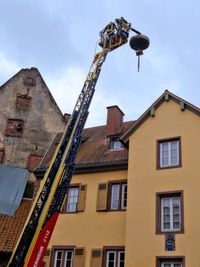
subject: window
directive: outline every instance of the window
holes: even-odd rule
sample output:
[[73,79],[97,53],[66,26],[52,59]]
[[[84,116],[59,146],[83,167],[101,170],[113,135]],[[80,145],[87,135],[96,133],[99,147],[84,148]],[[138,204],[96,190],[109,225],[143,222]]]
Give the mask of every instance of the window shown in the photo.
[[8,119],[7,124],[6,133],[5,131],[6,135],[6,136],[17,137],[22,137],[23,135],[24,121],[20,119]]
[[83,248],[67,246],[62,246],[54,247],[53,245],[50,262],[50,267],[65,267],[84,266],[85,262],[85,249]]
[[110,189],[109,193],[110,197],[110,210],[125,210],[127,206],[127,182],[113,182],[111,183],[110,184]]
[[183,256],[179,256],[173,257],[174,256],[170,257],[157,257],[156,260],[156,267],[184,267],[185,265],[185,258]]
[[30,107],[31,103],[31,99],[32,99],[31,97],[27,95],[17,94],[16,101],[16,107],[19,109],[28,109]]
[[162,193],[158,193],[157,196],[157,233],[176,232],[183,232],[183,195],[182,191],[178,191],[180,192]]
[[63,250],[55,250],[54,254],[55,252],[53,267],[72,267],[73,255],[73,250],[69,249],[70,250],[66,250],[62,249]]
[[182,263],[174,262],[169,263],[171,262],[163,262],[162,264],[161,262],[161,267],[182,267]]
[[67,206],[67,212],[76,212],[77,210],[78,199],[79,191],[79,187],[70,187],[68,191]]
[[115,150],[123,150],[124,148],[124,146],[122,142],[117,138],[111,138],[110,141],[109,145],[109,149],[114,151]]
[[86,196],[87,189],[87,185],[83,184],[72,184],[68,189],[68,190],[62,212],[65,213],[73,213],[82,212],[85,210]]
[[127,183],[123,184],[122,185],[122,189],[121,204],[121,209],[126,209],[127,205]]
[[180,199],[180,197],[176,196],[178,197],[166,197],[161,199],[161,230],[164,231],[180,231],[181,221]]
[[174,139],[166,140],[159,140],[157,144],[158,145],[157,166],[159,168],[166,168],[177,167],[181,165],[181,161],[180,144],[180,138],[172,138]]
[[106,260],[103,262],[105,262],[104,267],[124,267],[125,265],[125,253],[124,249],[107,249],[105,254],[106,256]]

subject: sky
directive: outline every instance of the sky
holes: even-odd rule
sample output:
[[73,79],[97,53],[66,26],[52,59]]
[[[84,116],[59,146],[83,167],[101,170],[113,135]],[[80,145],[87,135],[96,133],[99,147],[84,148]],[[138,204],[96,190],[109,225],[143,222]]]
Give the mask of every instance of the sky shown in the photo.
[[140,72],[137,72],[137,58],[134,51],[127,44],[109,53],[103,67],[96,86],[96,91],[90,109],[90,113],[88,118],[87,127],[106,124],[106,106],[118,105],[125,114],[125,121],[137,119],[166,89],[197,106],[200,107],[199,73],[200,55],[200,18],[199,14],[200,6],[200,1],[196,0],[161,0],[142,0],[138,1],[130,0],[104,0],[98,1],[84,0],[0,0],[1,15],[0,20],[0,86],[21,69],[34,67],[38,68],[42,76],[60,108],[63,113],[72,113],[76,101],[84,83],[95,53],[99,49],[97,43],[99,39],[99,32],[111,21],[122,16],[135,28],[150,38],[150,45],[141,58],[141,65]]

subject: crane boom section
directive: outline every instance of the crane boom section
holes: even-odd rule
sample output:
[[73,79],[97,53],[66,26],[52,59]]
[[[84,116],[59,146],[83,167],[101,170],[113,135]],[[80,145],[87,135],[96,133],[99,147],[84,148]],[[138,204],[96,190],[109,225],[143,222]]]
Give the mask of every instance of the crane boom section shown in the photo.
[[[68,122],[61,141],[56,150],[49,167],[44,177],[22,232],[18,242],[8,265],[10,267],[20,267],[27,266],[36,242],[41,232],[56,212],[60,212],[75,168],[74,161],[80,145],[84,126],[87,119],[90,104],[95,90],[95,86],[99,76],[103,62],[104,62],[108,53],[114,49],[126,43],[131,25],[124,20],[125,26],[118,27],[119,22],[116,21],[114,29],[111,35],[109,27],[105,28],[100,34],[101,39],[99,44],[102,48],[102,50],[95,54],[92,64],[71,116]],[[34,266],[40,266],[35,264]]]

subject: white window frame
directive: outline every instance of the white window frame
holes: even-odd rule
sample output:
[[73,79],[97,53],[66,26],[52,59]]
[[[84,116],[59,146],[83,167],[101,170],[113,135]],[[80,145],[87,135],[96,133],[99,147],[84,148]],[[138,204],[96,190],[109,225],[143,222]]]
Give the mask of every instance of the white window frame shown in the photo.
[[67,257],[69,252],[72,253],[71,256],[70,263],[70,267],[72,267],[73,261],[73,250],[65,250],[64,262],[64,266],[66,266],[67,261]]
[[[120,195],[120,183],[115,183],[117,184],[112,184],[111,187],[111,210],[119,210]],[[116,208],[114,205],[114,204],[116,200],[114,202],[114,187],[117,187],[118,189],[118,200],[117,198],[118,204]]]
[[[113,249],[109,250],[106,252],[106,267],[108,267],[110,262],[109,261],[109,256],[112,252],[114,255],[114,267],[120,267],[120,260],[121,254],[124,254],[124,260],[125,258],[125,251],[123,250],[111,250]],[[124,262],[125,264],[125,259]]]
[[170,265],[170,267],[175,267],[175,264],[179,264],[180,266],[178,267],[182,267],[182,263],[180,262],[171,262],[165,261],[167,262],[162,262],[161,265],[161,267],[165,267],[166,264]]
[[[179,155],[180,147],[180,141],[179,139],[177,140],[162,141],[159,143],[160,149],[160,168],[164,168],[171,167],[179,166],[180,164],[180,159]],[[172,163],[172,143],[176,142],[174,143],[176,143],[176,149],[177,149],[176,153],[177,153],[176,155],[177,161],[176,163]],[[167,164],[163,164],[163,146],[167,144],[168,145],[167,152],[168,156],[167,154],[167,162],[168,160]]]
[[[127,188],[127,182],[125,181],[116,181],[116,183],[111,183],[110,188],[110,205],[109,209],[112,210],[118,210],[118,211],[122,210],[126,210],[127,202],[127,193],[128,195]],[[124,204],[125,196],[126,198],[126,207]],[[117,192],[114,193],[115,188],[117,188]],[[126,188],[126,192],[125,190]],[[117,206],[116,204],[117,202]]]
[[120,263],[122,262],[120,262],[121,254],[124,254],[124,265],[125,263],[125,251],[118,251],[118,261],[117,265],[119,265],[116,267],[120,267]]
[[[69,252],[72,253],[70,267],[74,266],[73,265],[73,249],[56,249],[55,251],[54,262],[53,267],[56,267],[57,266],[58,254],[60,251],[61,253],[60,266],[65,266],[66,266],[67,256]],[[64,262],[64,265],[63,264]]]
[[[123,210],[127,208],[127,197],[128,191],[127,193],[128,187],[127,183],[123,183],[121,189],[122,190],[121,195],[121,209]],[[126,207],[124,204],[125,196],[126,194]],[[125,189],[126,187],[126,191],[125,193]]]
[[[73,186],[75,187],[69,187],[68,191],[67,202],[67,206],[66,211],[70,213],[70,212],[72,213],[77,211],[78,200],[79,194],[79,187],[77,187]],[[73,196],[75,195],[72,195],[72,192],[75,191],[77,192],[77,195]],[[74,208],[71,207],[71,204],[75,204]],[[75,198],[76,200],[75,202],[74,200]],[[73,199],[73,202],[72,200]]]
[[117,253],[117,251],[113,250],[109,250],[111,251],[107,251],[106,256],[106,267],[110,266],[109,265],[109,255],[112,253],[114,253],[114,267],[116,267]]
[[61,259],[59,259],[61,262],[60,266],[61,265],[62,265],[63,251],[64,250],[56,250],[55,252],[54,261],[54,265],[52,266],[56,267],[57,265],[58,257],[58,253],[61,252]]
[[[161,200],[161,231],[163,232],[176,231],[180,231],[181,229],[181,223],[182,225],[181,218],[181,197],[179,196],[172,197],[168,196],[170,197],[162,197]],[[173,212],[173,200],[175,200],[175,199],[179,201],[179,228],[174,228],[174,227],[173,223],[175,222],[173,218],[174,213]],[[170,227],[169,229],[165,229],[164,226],[165,221],[164,220],[164,201],[167,200],[169,201],[169,219]]]
[[[118,139],[112,139],[111,137],[110,142],[110,151],[113,151],[124,150],[124,146],[122,142]],[[111,146],[112,143],[112,148]]]

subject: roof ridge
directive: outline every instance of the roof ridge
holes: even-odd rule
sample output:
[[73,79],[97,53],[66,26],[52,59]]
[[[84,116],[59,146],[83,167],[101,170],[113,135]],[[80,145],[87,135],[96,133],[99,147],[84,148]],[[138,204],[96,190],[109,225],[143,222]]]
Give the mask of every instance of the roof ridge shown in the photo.
[[154,107],[155,111],[164,101],[169,101],[170,99],[177,103],[182,103],[184,104],[184,108],[186,108],[191,111],[200,116],[200,108],[199,108],[187,101],[174,94],[170,91],[166,89],[157,100],[153,102],[153,103],[137,120],[133,126],[128,129],[126,133],[123,134],[121,138],[124,141],[122,142],[127,142],[129,138],[129,137],[145,120],[151,116],[151,111]]

